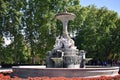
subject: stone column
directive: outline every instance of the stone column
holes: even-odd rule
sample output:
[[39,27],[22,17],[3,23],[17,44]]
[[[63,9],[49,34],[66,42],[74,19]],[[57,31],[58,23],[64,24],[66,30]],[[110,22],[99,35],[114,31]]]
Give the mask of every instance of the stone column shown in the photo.
[[63,27],[63,37],[65,38],[69,38],[68,32],[67,28],[68,20],[64,20],[62,21]]

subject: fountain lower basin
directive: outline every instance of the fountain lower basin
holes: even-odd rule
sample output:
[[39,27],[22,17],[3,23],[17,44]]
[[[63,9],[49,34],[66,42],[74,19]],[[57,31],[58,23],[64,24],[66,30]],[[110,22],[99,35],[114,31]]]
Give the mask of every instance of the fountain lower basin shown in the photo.
[[20,77],[24,78],[31,77],[45,77],[43,76],[52,77],[69,77],[67,78],[76,77],[88,77],[103,76],[108,76],[117,75],[119,70],[119,67],[108,67],[100,68],[102,67],[98,68],[100,67],[94,68],[78,68],[80,69],[76,68],[45,68],[45,66],[42,67],[30,66],[25,67],[27,66],[13,66],[13,74],[11,75]]

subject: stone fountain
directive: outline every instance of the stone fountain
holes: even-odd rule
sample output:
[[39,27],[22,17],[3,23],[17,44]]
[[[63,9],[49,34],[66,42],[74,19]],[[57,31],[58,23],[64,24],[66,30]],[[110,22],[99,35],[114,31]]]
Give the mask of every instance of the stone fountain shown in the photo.
[[72,40],[68,34],[67,27],[68,21],[70,20],[74,20],[75,16],[73,13],[63,12],[64,13],[59,13],[55,15],[55,18],[61,21],[63,25],[63,33],[62,35],[57,37],[55,43],[54,48],[46,53],[46,66],[13,66],[13,74],[11,75],[18,76],[23,78],[32,77],[44,77],[42,76],[55,77],[87,77],[104,76],[118,75],[119,67],[89,67],[85,67],[85,60],[86,62],[85,54],[86,54],[84,50],[78,50],[75,45],[73,40]]
[[49,68],[80,68],[81,65],[81,68],[85,66],[82,66],[85,64],[81,64],[82,59],[83,55],[84,53],[85,55],[85,51],[84,50],[80,51],[77,49],[75,45],[73,40],[72,40],[68,34],[67,27],[67,23],[68,25],[69,20],[74,20],[75,16],[76,17],[73,13],[63,12],[64,13],[59,13],[55,15],[55,18],[61,21],[63,25],[63,34],[62,36],[58,36],[56,39],[55,43],[54,48],[52,51],[48,51],[46,54],[46,67]]

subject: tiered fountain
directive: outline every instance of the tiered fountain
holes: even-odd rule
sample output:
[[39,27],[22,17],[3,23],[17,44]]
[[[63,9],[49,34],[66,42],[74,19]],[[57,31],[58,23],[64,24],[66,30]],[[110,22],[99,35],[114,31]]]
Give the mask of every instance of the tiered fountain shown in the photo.
[[48,51],[46,54],[46,66],[14,66],[13,69],[13,75],[25,78],[28,77],[41,77],[39,76],[58,77],[60,76],[65,77],[86,77],[108,75],[114,75],[118,74],[119,67],[110,67],[102,68],[104,67],[94,68],[85,68],[85,52],[86,51],[82,50],[79,51],[74,44],[74,42],[70,37],[68,34],[67,28],[67,24],[69,20],[73,20],[75,17],[75,15],[71,13],[65,12],[54,15],[56,16],[54,17],[59,20],[63,23],[63,35],[56,38],[56,41],[53,49],[51,50],[53,51]]
[[68,34],[67,27],[68,21],[70,20],[74,20],[75,16],[74,14],[66,12],[62,13],[60,13],[55,15],[55,18],[61,21],[63,25],[63,35],[60,37],[59,35],[56,39],[56,43],[55,41],[54,49],[51,51],[47,52],[46,59],[46,64],[47,68],[80,68],[81,63],[83,54],[85,55],[84,50],[79,51],[74,44],[74,42],[70,37]]

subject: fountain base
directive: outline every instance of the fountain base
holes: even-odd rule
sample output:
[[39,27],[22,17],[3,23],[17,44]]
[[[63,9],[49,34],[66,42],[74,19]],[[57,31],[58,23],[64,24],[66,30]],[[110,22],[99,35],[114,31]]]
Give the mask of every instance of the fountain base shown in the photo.
[[69,77],[67,78],[76,77],[88,77],[103,76],[108,76],[117,75],[119,70],[119,67],[114,67],[98,68],[78,68],[80,69],[76,68],[77,69],[73,68],[40,68],[36,67],[38,68],[32,67],[16,66],[14,66],[13,69],[13,74],[11,75],[16,76],[23,78],[32,77],[45,77],[43,76],[52,77]]

